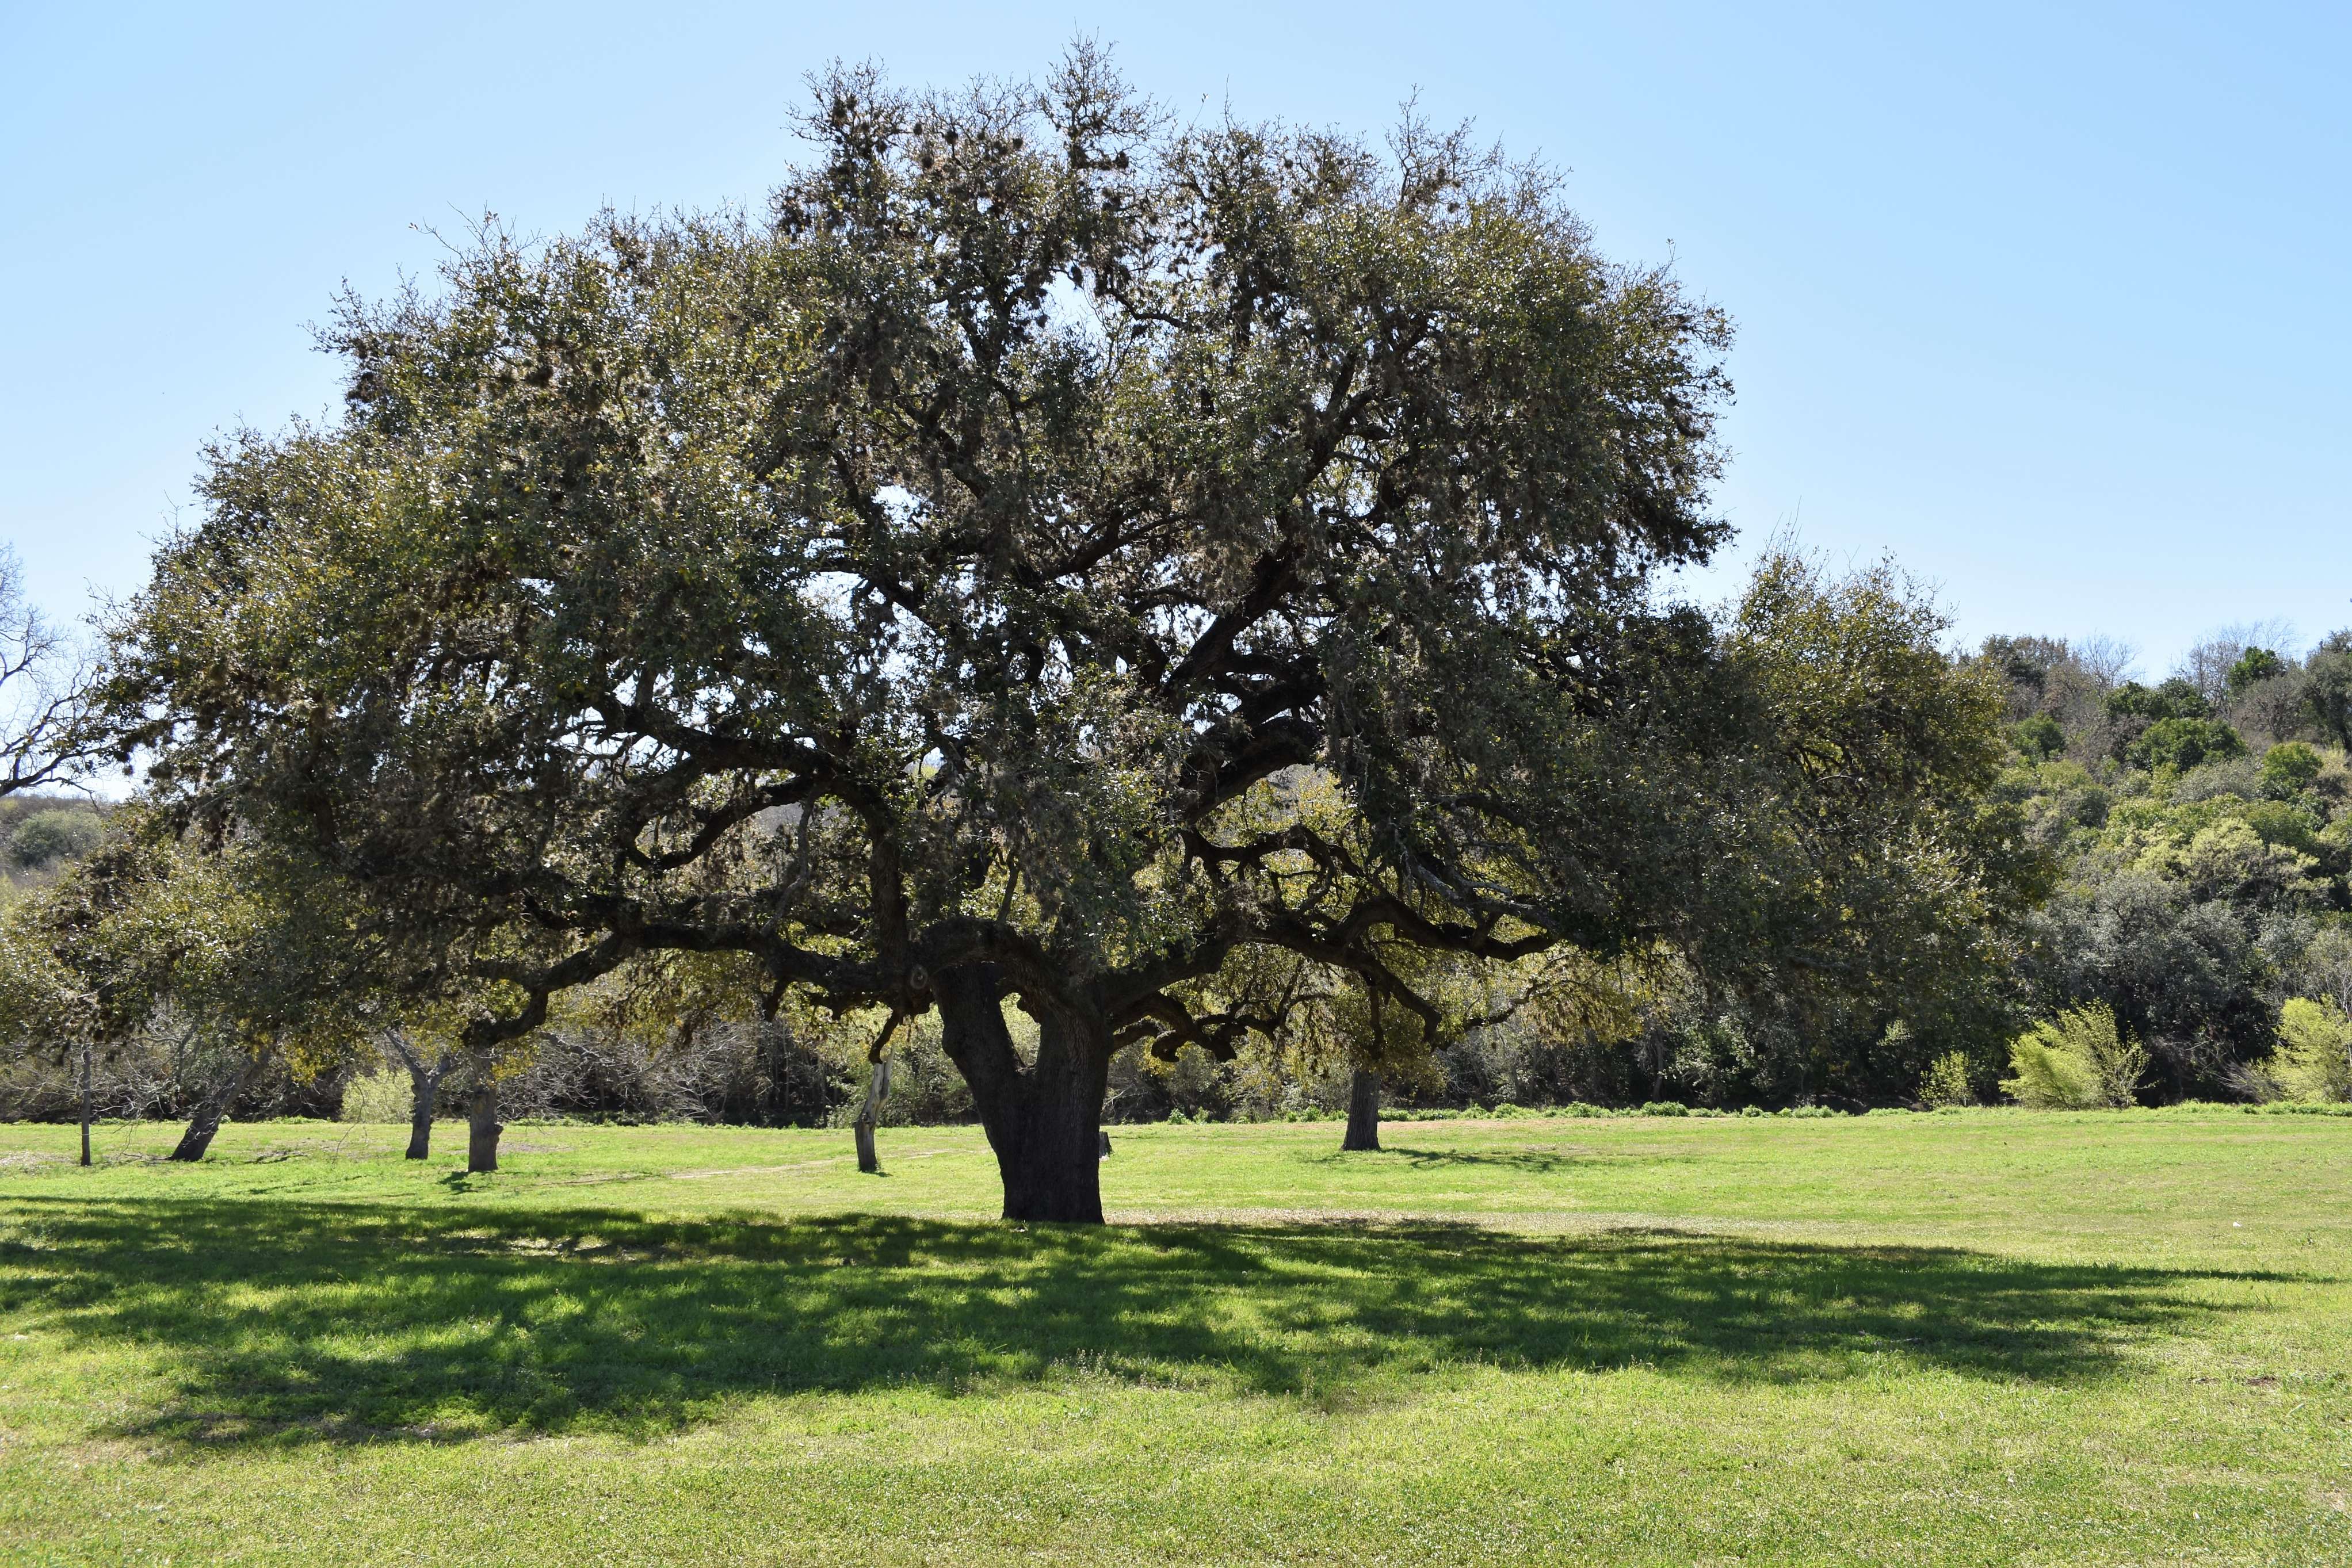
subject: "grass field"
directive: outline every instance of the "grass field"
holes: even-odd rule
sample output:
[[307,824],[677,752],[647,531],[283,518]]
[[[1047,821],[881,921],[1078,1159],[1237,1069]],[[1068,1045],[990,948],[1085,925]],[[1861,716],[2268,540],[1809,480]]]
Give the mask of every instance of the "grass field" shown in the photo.
[[158,1164],[176,1128],[101,1128],[102,1166],[70,1166],[72,1128],[0,1126],[0,1556],[17,1563],[912,1563],[1028,1562],[2319,1563],[2352,1561],[2352,1121],[2198,1113],[1987,1113],[1838,1120],[1561,1120],[1390,1124],[1385,1154],[1339,1155],[1336,1124],[1124,1128],[1104,1181],[1114,1225],[1095,1233],[998,1224],[992,1164],[974,1130],[885,1129],[886,1176],[856,1176],[845,1133],[515,1127],[500,1175],[466,1178],[459,1128],[425,1168],[398,1159],[405,1129],[299,1123],[228,1126],[201,1167]]

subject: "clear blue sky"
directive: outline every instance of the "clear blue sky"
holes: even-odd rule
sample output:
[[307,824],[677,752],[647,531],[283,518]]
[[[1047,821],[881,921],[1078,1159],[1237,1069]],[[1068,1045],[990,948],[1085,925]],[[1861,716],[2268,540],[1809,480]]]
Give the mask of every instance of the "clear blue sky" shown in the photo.
[[1792,7],[1759,5],[47,5],[0,1],[0,523],[53,612],[135,587],[212,432],[328,408],[333,370],[308,343],[340,280],[376,292],[433,265],[437,245],[412,225],[454,227],[487,207],[540,233],[572,227],[604,203],[646,208],[758,200],[797,150],[785,124],[804,72],[832,57],[877,58],[909,83],[1035,72],[1079,29],[1114,43],[1131,78],[1170,105],[1378,130],[1416,88],[1425,109],[1571,168],[1570,193],[1613,255],[1675,265],[1740,322],[1725,508],[1749,539],[1793,519],[1807,542],[1845,557],[1888,551],[1944,591],[1967,638],[2009,630],[2124,637],[2154,672],[2214,626],[2281,616],[2309,639],[2352,619],[2352,11],[2341,5]]

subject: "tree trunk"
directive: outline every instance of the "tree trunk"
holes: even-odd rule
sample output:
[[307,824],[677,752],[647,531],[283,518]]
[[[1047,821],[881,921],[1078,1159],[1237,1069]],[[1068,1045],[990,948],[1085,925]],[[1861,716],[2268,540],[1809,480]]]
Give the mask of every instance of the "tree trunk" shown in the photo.
[[891,1062],[886,1056],[874,1063],[866,1095],[854,1126],[858,1168],[863,1174],[880,1174],[876,1133],[883,1102],[887,1098]]
[[467,1097],[468,1126],[468,1174],[494,1173],[499,1169],[498,1150],[503,1124],[498,1121],[498,1091],[488,1053],[476,1054]]
[[943,1044],[969,1085],[1000,1169],[1003,1190],[1003,1217],[1008,1220],[1102,1223],[1099,1177],[1102,1109],[1111,1053],[1108,1030],[1100,1018],[1039,1009],[1040,1040],[1035,1062],[1022,1066],[1001,1012],[1001,981],[992,966],[972,966],[940,974],[933,988],[943,1019]]
[[429,1158],[433,1123],[437,1106],[437,1096],[442,1074],[440,1071],[425,1071],[412,1067],[413,1102],[411,1136],[405,1154],[407,1159],[422,1161]]
[[173,1162],[194,1163],[202,1160],[226,1115],[257,1070],[258,1057],[243,1056],[237,1067],[199,1102],[185,1131],[168,1158]]
[[82,1043],[79,1079],[80,1154],[79,1164],[85,1167],[92,1165],[91,1139],[92,1101],[92,1043],[86,1039]]
[[194,1163],[203,1159],[225,1115],[226,1106],[209,1097],[198,1106],[184,1134],[168,1157],[172,1162]]
[[1359,1068],[1352,1075],[1349,1096],[1348,1122],[1341,1147],[1346,1152],[1378,1152],[1381,1147],[1379,1137],[1379,1120],[1381,1081],[1378,1073]]

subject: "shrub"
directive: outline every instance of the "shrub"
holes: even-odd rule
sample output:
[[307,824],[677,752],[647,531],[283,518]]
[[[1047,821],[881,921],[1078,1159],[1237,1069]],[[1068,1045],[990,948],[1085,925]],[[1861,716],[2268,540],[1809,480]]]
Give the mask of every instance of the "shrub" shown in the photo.
[[40,871],[62,861],[79,858],[96,846],[103,831],[98,817],[87,811],[68,810],[48,810],[33,812],[22,821],[6,841],[6,857],[15,866]]
[[2184,771],[2210,760],[2223,760],[2243,755],[2243,742],[2233,729],[2221,721],[2199,717],[2160,718],[2127,747],[2126,756],[2135,764],[2150,769],[2168,766]]
[[1690,1114],[1688,1108],[1679,1102],[1646,1102],[1639,1107],[1639,1114],[1652,1116],[1683,1117]]
[[2011,727],[2011,740],[2021,753],[2039,762],[2062,755],[2065,751],[2066,740],[2064,731],[2055,719],[2046,714],[2035,714]]
[[352,1079],[345,1087],[340,1119],[349,1123],[386,1124],[407,1124],[414,1111],[414,1088],[406,1071],[391,1068],[381,1068]]
[[2333,1103],[2352,1100],[2352,1017],[2333,1002],[2297,998],[2288,1000],[2282,1009],[2278,1047],[2270,1062],[2270,1071],[2291,1099],[2303,1102]]
[[1919,1096],[1923,1103],[1934,1109],[1977,1104],[1978,1097],[1969,1075],[1968,1059],[1962,1051],[1953,1051],[1938,1056],[1930,1062],[1920,1086]]
[[2322,770],[2323,759],[2315,748],[2301,741],[2287,741],[2271,747],[2264,755],[2260,771],[2260,786],[2265,796],[2281,800],[2292,799],[2314,783]]
[[2148,1057],[2137,1042],[2120,1038],[2112,1009],[2100,1003],[2059,1013],[2057,1019],[2038,1024],[2011,1044],[2013,1077],[2000,1081],[2000,1089],[2023,1106],[2039,1109],[2080,1109],[2131,1105]]

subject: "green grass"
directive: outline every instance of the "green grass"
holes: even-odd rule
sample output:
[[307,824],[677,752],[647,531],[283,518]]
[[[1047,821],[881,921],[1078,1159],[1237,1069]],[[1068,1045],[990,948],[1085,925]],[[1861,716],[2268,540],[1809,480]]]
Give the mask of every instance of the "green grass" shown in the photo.
[[465,1177],[459,1128],[428,1167],[398,1159],[404,1128],[233,1124],[201,1167],[160,1164],[176,1128],[101,1128],[102,1166],[71,1166],[72,1128],[0,1126],[0,1557],[11,1562],[799,1563],[1121,1562],[2197,1563],[2352,1562],[2352,1121],[2209,1112],[1782,1120],[1544,1120],[1390,1125],[1385,1154],[1339,1155],[1337,1124],[1122,1129],[1104,1181],[1110,1228],[1022,1229],[995,1223],[993,1164],[971,1130],[885,1129],[886,1176],[857,1176],[843,1133],[516,1127],[498,1176]]

